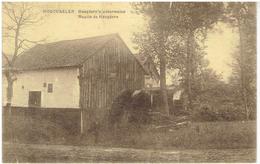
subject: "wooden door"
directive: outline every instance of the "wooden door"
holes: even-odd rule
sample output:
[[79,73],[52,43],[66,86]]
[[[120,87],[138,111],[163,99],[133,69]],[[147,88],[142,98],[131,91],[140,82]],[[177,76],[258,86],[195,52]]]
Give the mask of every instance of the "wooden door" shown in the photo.
[[29,91],[29,99],[28,103],[29,107],[41,107],[41,91]]

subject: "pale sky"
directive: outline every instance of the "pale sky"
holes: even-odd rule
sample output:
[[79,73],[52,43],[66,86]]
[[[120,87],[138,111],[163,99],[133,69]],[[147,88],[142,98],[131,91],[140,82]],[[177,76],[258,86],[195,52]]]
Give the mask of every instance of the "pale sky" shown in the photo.
[[[145,24],[143,16],[132,13],[133,9],[131,8],[130,4],[126,3],[81,3],[83,4],[75,3],[34,3],[34,5],[41,8],[41,10],[54,9],[75,10],[75,14],[67,14],[55,13],[47,14],[42,23],[32,28],[28,28],[25,34],[26,38],[33,40],[38,40],[46,38],[46,42],[51,42],[63,40],[68,40],[101,35],[114,33],[118,33],[133,52],[133,46],[134,46],[131,40],[134,32],[138,32],[142,31]],[[231,31],[233,30],[222,24],[217,27],[223,32],[209,33],[208,38],[206,43],[208,47],[206,50],[208,58],[210,62],[210,66],[219,73],[223,74],[225,80],[231,72],[231,68],[226,64],[231,62],[231,55],[234,49],[237,39],[236,34]],[[78,18],[77,10],[118,10],[125,11],[125,13],[113,14],[103,14],[107,16],[109,15],[118,16],[118,18],[110,19]],[[4,51],[10,52],[9,44],[4,41],[3,46]],[[98,14],[80,14],[86,16],[100,15]],[[5,21],[4,17],[3,21]]]
[[223,75],[223,79],[227,81],[227,77],[231,74],[231,67],[228,65],[232,63],[232,54],[235,50],[238,44],[238,36],[236,32],[230,27],[227,25],[221,23],[216,26],[216,27],[218,31],[209,33],[208,36],[206,43],[207,46],[206,51],[207,53],[206,58],[210,61],[209,66],[214,69],[217,73],[221,73]]

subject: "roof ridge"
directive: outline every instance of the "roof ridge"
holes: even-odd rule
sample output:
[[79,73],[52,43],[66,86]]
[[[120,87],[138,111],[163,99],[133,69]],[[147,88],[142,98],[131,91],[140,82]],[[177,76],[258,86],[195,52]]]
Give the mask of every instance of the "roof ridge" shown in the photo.
[[75,41],[89,39],[94,39],[106,37],[111,36],[116,36],[119,34],[117,33],[110,33],[112,34],[98,35],[87,37],[74,39],[62,40],[52,42],[40,44],[38,44],[35,46],[34,47],[38,46],[39,45],[46,45],[59,43],[71,41]]
[[80,66],[83,62],[87,60],[96,53],[104,48],[108,42],[115,39],[119,39],[122,46],[126,47],[128,53],[134,57],[138,64],[142,67],[142,65],[131,51],[124,41],[118,33],[109,34],[100,36],[96,36],[85,38],[70,40],[65,40],[44,44],[38,44],[21,54],[17,59],[15,63],[16,67],[24,70],[37,69],[42,69],[55,67],[70,66]]
[[21,69],[27,70],[32,69],[36,69],[56,67],[67,66],[77,66],[81,65],[83,61],[84,61],[104,47],[105,44],[111,40],[116,38],[120,35],[116,34],[108,34],[100,36],[94,36],[85,38],[70,40],[65,40],[54,42],[43,44],[38,44],[29,49],[20,55],[19,56],[18,60],[16,60],[15,65]]

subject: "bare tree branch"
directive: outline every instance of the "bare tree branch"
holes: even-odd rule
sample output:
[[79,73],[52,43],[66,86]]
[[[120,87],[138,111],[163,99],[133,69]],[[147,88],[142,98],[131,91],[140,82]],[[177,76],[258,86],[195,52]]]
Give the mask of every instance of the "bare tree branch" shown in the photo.
[[[15,14],[14,9],[9,9],[6,4],[7,3],[3,3],[3,13],[7,15],[10,19],[16,23],[18,22]],[[12,14],[14,15],[11,15]]]
[[10,61],[8,60],[10,60],[7,55],[3,52],[2,53],[8,64],[9,67],[10,65]]

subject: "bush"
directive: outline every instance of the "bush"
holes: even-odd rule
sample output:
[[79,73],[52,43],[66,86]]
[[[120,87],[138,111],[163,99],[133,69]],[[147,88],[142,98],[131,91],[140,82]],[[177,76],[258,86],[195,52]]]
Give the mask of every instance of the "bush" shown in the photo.
[[230,103],[226,103],[226,104],[212,106],[207,104],[202,105],[196,108],[195,107],[195,111],[193,114],[193,120],[198,121],[230,121],[245,120],[245,114],[241,106],[234,106],[234,105]]
[[218,108],[217,112],[218,120],[232,121],[239,120],[245,120],[245,113],[244,113],[242,108],[239,106],[234,106],[231,104],[224,104],[226,105],[222,105]]

